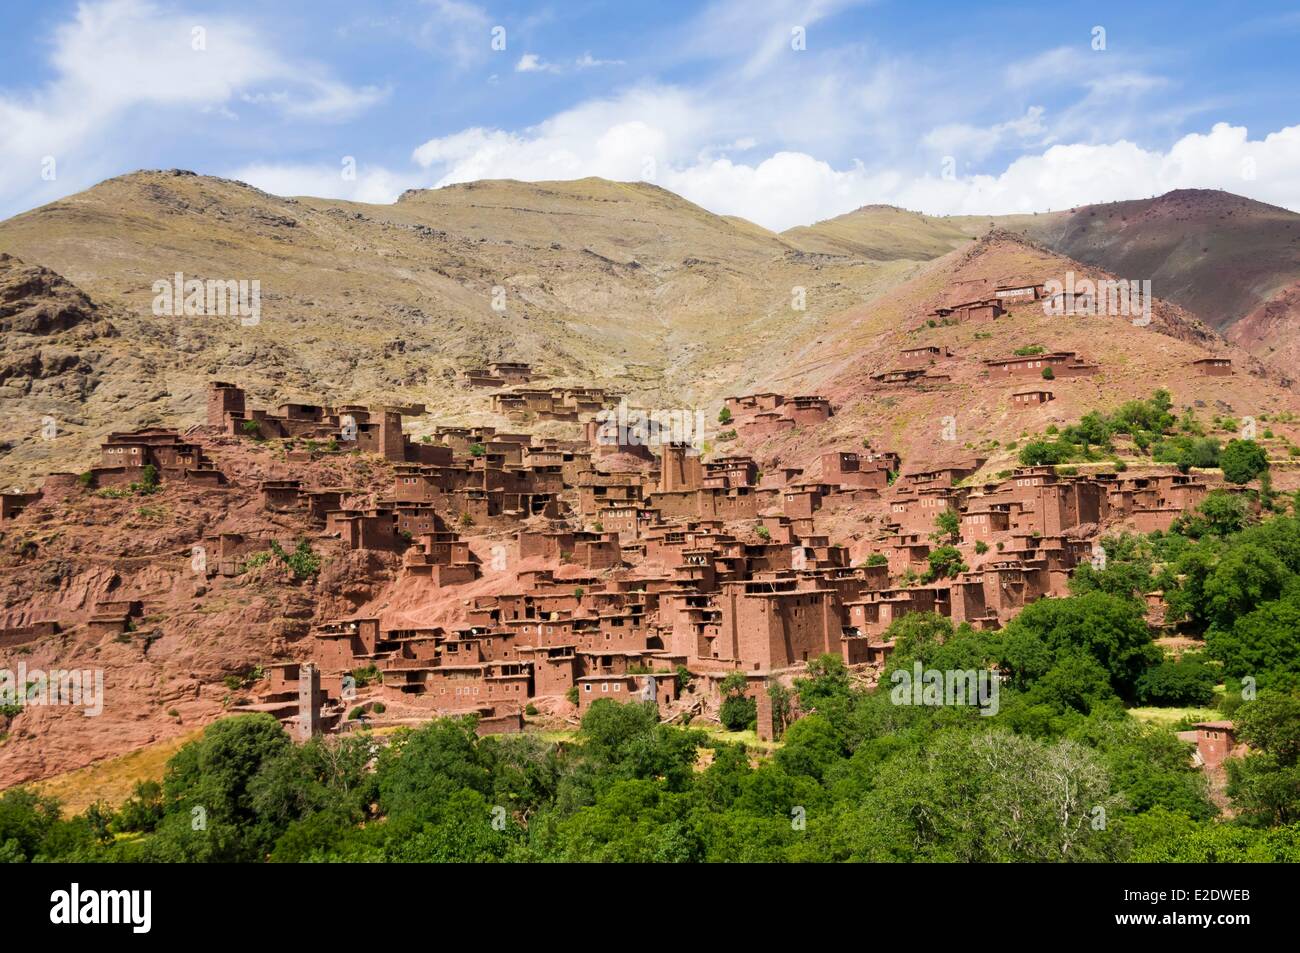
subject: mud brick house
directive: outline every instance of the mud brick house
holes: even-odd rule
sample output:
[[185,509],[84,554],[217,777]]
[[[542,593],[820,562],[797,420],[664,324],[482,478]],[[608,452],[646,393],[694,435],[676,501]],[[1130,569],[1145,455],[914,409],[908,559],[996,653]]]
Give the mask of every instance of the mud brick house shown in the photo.
[[0,525],[15,518],[20,514],[30,505],[41,500],[43,495],[42,490],[32,492],[10,492],[0,493]]
[[785,414],[798,426],[814,426],[824,422],[834,415],[830,402],[826,398],[818,396],[795,396],[787,399],[784,405]]
[[931,549],[926,536],[920,533],[898,532],[883,541],[886,548],[887,565],[890,575],[900,575],[910,570],[920,570],[928,567],[928,557]]
[[852,601],[845,606],[848,626],[857,635],[866,636],[869,642],[877,643],[884,632],[898,619],[915,612],[939,612],[946,615],[946,591],[935,587],[917,587],[904,589],[892,588],[865,592],[861,598]]
[[787,487],[782,496],[785,516],[790,519],[810,519],[817,510],[821,508],[823,493],[823,485],[802,485]]
[[771,411],[764,411],[742,419],[737,429],[740,436],[749,439],[760,439],[793,429],[796,425],[795,421],[784,414]]
[[862,487],[884,490],[889,486],[889,471],[888,461],[884,459],[867,460],[860,453],[833,451],[820,455],[821,474],[823,482],[840,487]]
[[267,480],[259,482],[259,492],[262,508],[269,511],[278,512],[286,512],[298,509],[301,504],[302,488],[301,480]]
[[918,489],[940,487],[950,487],[977,472],[984,462],[984,458],[977,457],[968,462],[913,467],[902,472],[897,486],[901,489]]
[[1210,376],[1227,376],[1232,374],[1232,363],[1230,359],[1213,357],[1215,358],[1203,358],[1192,361],[1191,365],[1198,374]]
[[969,506],[962,515],[960,522],[960,534],[963,542],[991,541],[1010,530],[1011,526],[1011,503],[980,506]]
[[459,384],[466,388],[479,388],[500,387],[507,383],[503,378],[495,376],[488,370],[480,367],[463,369],[458,379]]
[[509,384],[529,383],[533,377],[531,366],[527,363],[517,362],[489,362],[487,369],[489,374],[504,381]]
[[1041,377],[1045,369],[1050,368],[1055,377],[1069,377],[1086,376],[1096,373],[1100,367],[1079,357],[1075,352],[1069,351],[990,359],[986,359],[983,363],[993,377]]
[[703,486],[704,470],[698,450],[686,445],[678,444],[666,444],[662,447],[659,482],[659,490],[666,493],[695,490]]
[[1029,409],[1054,400],[1054,395],[1052,391],[1040,389],[1025,390],[1012,393],[1012,408],[1017,409]]
[[61,624],[55,620],[45,620],[20,626],[0,628],[0,650],[7,650],[23,646],[47,637],[59,634],[62,630]]
[[612,506],[599,510],[598,521],[604,531],[616,534],[621,544],[626,545],[642,539],[645,531],[658,519],[653,510],[637,506]]
[[1035,301],[1043,299],[1046,294],[1045,284],[1029,284],[1027,285],[998,285],[993,295],[1007,307],[1016,304]]
[[641,674],[607,675],[597,674],[582,676],[575,681],[579,688],[578,698],[579,712],[584,713],[597,699],[606,698],[621,702],[638,701],[652,701],[662,704],[674,701],[677,697],[675,673],[669,672],[649,672]]
[[800,590],[794,580],[749,581],[723,583],[718,600],[720,615],[717,637],[706,643],[704,657],[732,661],[739,667],[757,670],[785,667],[797,661],[806,661],[827,653],[840,654],[840,639],[842,635],[842,608],[834,590]]
[[743,455],[730,455],[719,457],[704,464],[704,484],[723,489],[734,487],[749,487],[756,486],[758,481],[758,466],[751,456]]
[[326,535],[337,536],[345,549],[397,552],[404,548],[406,542],[398,536],[395,510],[390,507],[372,507],[365,510],[348,510],[332,511],[327,514],[325,530]]
[[901,350],[899,354],[900,364],[905,367],[916,367],[928,365],[952,356],[949,348],[932,345],[926,345]]
[[960,510],[960,498],[950,487],[939,486],[923,488],[914,492],[909,488],[902,489],[890,504],[887,516],[888,523],[897,527],[904,533],[928,534],[935,530],[936,520],[941,513]]
[[428,532],[416,536],[412,547],[403,554],[403,572],[409,576],[429,578],[432,585],[438,587],[468,583],[480,578],[481,566],[471,552],[468,542],[459,539],[453,532]]
[[246,534],[227,532],[203,536],[200,544],[203,552],[207,576],[219,576],[231,577],[239,575],[242,570],[242,565],[251,555],[268,551],[273,540],[284,545],[284,541],[276,540],[273,536],[262,534]]
[[610,506],[623,506],[639,504],[642,500],[642,486],[639,476],[634,473],[605,473],[598,471],[592,471],[580,477],[578,488],[578,511],[581,516],[590,518],[598,514],[601,510]]
[[996,297],[958,302],[936,308],[931,317],[942,321],[981,323],[992,321],[1006,313],[1002,301]]
[[775,411],[784,404],[785,399],[782,395],[774,393],[761,393],[735,397],[726,397],[724,403],[725,407],[735,416]]
[[318,668],[311,663],[287,662],[266,666],[270,688],[269,693],[259,702],[233,706],[232,711],[251,713],[258,712],[272,714],[297,742],[303,742],[337,726],[341,716],[340,712],[324,712],[324,707],[328,701],[328,692],[324,685]]
[[913,367],[911,368],[900,368],[883,371],[872,375],[871,379],[881,385],[908,385],[924,381],[927,377],[927,371],[923,368]]
[[207,401],[207,422],[209,426],[218,428],[224,432],[231,432],[231,418],[242,420],[246,415],[245,392],[236,385],[224,382],[214,381],[209,386]]
[[101,465],[91,470],[95,483],[103,487],[140,481],[144,466],[154,466],[160,481],[174,480],[213,486],[223,485],[226,481],[224,476],[205,455],[200,445],[182,439],[176,430],[165,428],[146,428],[140,430],[110,434],[101,446]]
[[1210,770],[1218,767],[1228,758],[1244,753],[1237,749],[1234,723],[1230,721],[1209,721],[1195,724],[1196,760]]
[[102,600],[97,603],[87,624],[88,632],[107,635],[117,635],[127,632],[143,614],[143,602],[139,600]]

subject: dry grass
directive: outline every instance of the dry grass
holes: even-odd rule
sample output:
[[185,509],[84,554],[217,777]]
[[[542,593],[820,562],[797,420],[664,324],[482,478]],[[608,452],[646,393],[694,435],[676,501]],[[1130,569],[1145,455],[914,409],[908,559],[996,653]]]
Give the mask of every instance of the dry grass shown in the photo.
[[130,797],[137,782],[145,780],[161,780],[166,763],[183,745],[200,737],[205,729],[199,728],[184,735],[147,746],[117,757],[107,759],[77,770],[58,775],[32,786],[43,794],[55,796],[61,801],[67,814],[79,813],[96,801],[102,801],[116,808]]

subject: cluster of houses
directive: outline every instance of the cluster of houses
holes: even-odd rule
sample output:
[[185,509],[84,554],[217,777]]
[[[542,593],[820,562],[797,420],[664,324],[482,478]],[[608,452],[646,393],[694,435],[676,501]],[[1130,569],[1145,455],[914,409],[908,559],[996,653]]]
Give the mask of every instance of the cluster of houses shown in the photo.
[[[346,548],[402,553],[401,580],[439,592],[504,572],[492,595],[465,598],[456,624],[417,626],[371,614],[330,620],[312,630],[311,689],[300,693],[292,684],[299,662],[276,670],[284,684],[270,704],[296,725],[329,726],[319,711],[300,713],[302,701],[347,703],[354,672],[373,669],[379,677],[365,695],[395,713],[478,712],[487,731],[519,728],[524,708],[537,699],[575,697],[580,711],[596,699],[678,701],[682,670],[714,689],[730,672],[744,673],[756,698],[766,697],[766,686],[820,655],[836,654],[852,665],[881,666],[891,650],[890,624],[912,612],[932,612],[982,628],[998,628],[1035,598],[1064,594],[1074,567],[1093,558],[1100,528],[1121,519],[1141,531],[1167,528],[1211,489],[1203,478],[1179,473],[1063,475],[1050,467],[1021,468],[990,482],[973,482],[984,460],[905,468],[896,453],[870,448],[820,453],[804,467],[782,467],[762,475],[754,458],[738,453],[705,460],[693,447],[666,443],[639,469],[605,470],[590,426],[583,441],[542,440],[480,428],[435,428],[430,443],[410,442],[398,424],[393,436],[371,449],[395,448],[392,494],[361,509],[345,509],[346,488],[306,487],[295,481],[266,481],[259,487],[266,510],[302,512]],[[825,398],[754,394],[726,400],[737,426],[773,415],[810,427],[834,412]],[[872,531],[868,547],[854,559],[819,528],[819,514],[848,507]],[[222,573],[265,541],[213,538],[211,573]],[[929,556],[954,543],[969,567],[934,579]],[[226,397],[213,399],[227,432],[240,432]],[[956,515],[958,531],[951,540],[936,530],[942,512]],[[337,426],[339,412],[318,408],[301,415]]]
[[[493,408],[515,420],[568,420],[585,426],[579,439],[565,440],[479,427],[438,427],[419,440],[404,431],[402,418],[424,414],[424,407],[284,404],[275,409],[250,409],[240,386],[213,381],[207,402],[209,432],[280,443],[292,460],[351,450],[378,455],[391,464],[392,488],[381,495],[293,479],[263,480],[256,491],[264,512],[293,515],[343,549],[399,555],[396,585],[442,600],[492,575],[491,595],[465,595],[453,623],[414,626],[395,613],[365,613],[318,623],[311,631],[310,656],[272,665],[269,689],[246,709],[272,712],[302,737],[354,723],[342,714],[361,695],[398,718],[476,712],[484,731],[519,730],[525,708],[542,699],[574,699],[581,712],[598,698],[676,703],[688,682],[715,692],[727,674],[742,672],[761,707],[769,685],[828,652],[853,665],[881,667],[891,650],[890,625],[910,613],[932,612],[982,628],[999,628],[1031,600],[1065,593],[1071,572],[1093,556],[1101,528],[1122,521],[1141,532],[1167,528],[1212,488],[1204,478],[1175,471],[1065,475],[1048,466],[1023,468],[975,483],[984,459],[905,467],[896,452],[869,447],[820,452],[804,464],[761,471],[755,459],[742,453],[705,457],[683,441],[611,446],[593,420],[615,397],[596,388],[525,388],[493,393]],[[97,486],[134,482],[149,464],[160,479],[230,487],[197,443],[167,429],[111,434],[90,477]],[[796,428],[816,428],[835,413],[826,397],[760,393],[726,398],[725,409],[740,438],[760,439]],[[985,360],[989,376],[1011,378],[1089,375],[1098,367],[1071,351]],[[208,577],[237,576],[250,555],[267,549],[272,535],[220,533],[199,540]],[[996,318],[1008,300],[1038,300],[1042,287],[1006,288],[948,311],[965,319]],[[463,372],[465,386],[527,385],[533,377],[527,364],[496,363]],[[903,383],[926,379],[952,352],[928,345],[903,351],[896,371]],[[107,634],[126,631],[143,610],[137,602],[99,605],[90,626]],[[864,531],[853,550],[831,541],[823,517],[848,512]],[[4,494],[0,521],[12,519],[39,494]],[[963,562],[936,574],[929,557],[950,544]],[[55,473],[40,492],[72,492],[80,478]],[[1049,390],[1028,390],[1014,396],[1022,405],[1052,400]],[[635,465],[608,466],[609,453],[630,454]],[[772,719],[760,717],[759,735],[772,736]]]

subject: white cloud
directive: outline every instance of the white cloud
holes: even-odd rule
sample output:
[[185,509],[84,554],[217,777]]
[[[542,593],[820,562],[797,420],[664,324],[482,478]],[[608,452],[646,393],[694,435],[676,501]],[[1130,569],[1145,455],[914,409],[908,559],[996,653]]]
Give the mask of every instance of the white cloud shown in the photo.
[[516,72],[543,72],[559,74],[576,70],[581,70],[618,65],[623,65],[624,61],[620,60],[607,60],[595,58],[588,52],[574,60],[571,65],[552,62],[545,60],[536,53],[526,52],[520,57],[514,68]]
[[524,53],[514,67],[516,72],[559,72],[559,67],[555,65],[542,60],[539,55],[532,53]]
[[[835,216],[865,204],[887,203],[935,214],[998,214],[1066,208],[1082,204],[1146,196],[1186,187],[1222,188],[1300,211],[1300,125],[1251,141],[1245,128],[1219,123],[1207,134],[1185,135],[1165,151],[1143,148],[1131,142],[1061,144],[1013,160],[1002,172],[945,179],[941,175],[860,159],[839,168],[802,150],[779,150],[748,163],[718,156],[724,147],[712,141],[717,122],[715,108],[675,88],[643,87],[609,100],[590,101],[519,132],[478,127],[428,141],[415,150],[413,160],[439,174],[436,186],[493,177],[536,181],[597,176],[620,180],[649,179],[713,211],[739,215],[776,230]],[[979,154],[1007,139],[1038,135],[1042,130],[1042,109],[1030,109],[1022,116],[984,130],[959,126],[933,131],[930,144],[959,141]]]
[[625,61],[618,59],[601,59],[595,58],[588,52],[584,52],[575,62],[575,66],[579,69],[597,68],[607,66],[625,65]]
[[1043,107],[1035,106],[1029,108],[1022,117],[985,127],[979,127],[964,123],[945,124],[929,131],[923,138],[923,143],[939,153],[961,157],[965,160],[977,161],[985,158],[996,149],[1009,144],[1019,146],[1029,139],[1042,136],[1045,128],[1042,120],[1044,111]]
[[53,31],[51,60],[52,79],[28,93],[0,90],[0,206],[67,193],[68,181],[44,182],[40,179],[42,157],[54,156],[61,176],[75,176],[75,185],[88,185],[105,174],[115,150],[129,145],[133,136],[145,141],[172,133],[176,111],[233,119],[238,115],[230,105],[266,106],[295,119],[334,120],[350,117],[386,96],[386,90],[350,87],[316,64],[284,60],[253,27],[231,18],[165,11],[146,0],[105,0],[80,4],[74,17]]

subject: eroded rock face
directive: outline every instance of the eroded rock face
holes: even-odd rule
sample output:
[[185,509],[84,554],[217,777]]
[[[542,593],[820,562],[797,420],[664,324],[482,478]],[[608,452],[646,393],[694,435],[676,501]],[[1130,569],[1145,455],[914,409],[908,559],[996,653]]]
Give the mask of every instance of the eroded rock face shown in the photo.
[[0,253],[0,333],[46,336],[77,330],[75,338],[81,340],[115,336],[117,331],[87,295],[60,275],[44,267],[27,265],[9,254]]
[[[390,554],[341,550],[338,539],[320,538],[320,528],[295,515],[263,511],[258,501],[258,481],[293,477],[351,486],[366,495],[392,482],[391,469],[350,459],[290,465],[280,454],[201,431],[190,438],[203,441],[230,483],[219,488],[164,482],[160,493],[112,499],[81,486],[34,501],[18,519],[0,523],[0,630],[11,631],[51,619],[60,622],[60,632],[0,647],[0,668],[29,673],[60,669],[102,673],[102,711],[89,717],[76,707],[26,706],[19,713],[0,714],[0,789],[76,769],[98,760],[181,735],[226,714],[245,694],[226,685],[226,678],[274,661],[306,658],[311,626],[371,602],[389,584],[401,560]],[[197,574],[191,563],[191,545],[216,532],[270,535],[291,548],[294,540],[307,536],[322,559],[322,573],[313,579],[298,580],[282,566],[271,563],[230,578]],[[112,601],[138,601],[141,605],[129,631],[118,635],[99,634],[86,625],[100,605]]]

